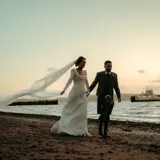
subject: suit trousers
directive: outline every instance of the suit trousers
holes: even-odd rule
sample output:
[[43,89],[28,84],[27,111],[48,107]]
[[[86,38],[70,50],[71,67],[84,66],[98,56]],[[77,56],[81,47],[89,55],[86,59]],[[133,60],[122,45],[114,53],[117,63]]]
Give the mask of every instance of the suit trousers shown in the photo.
[[103,95],[104,96],[99,96],[97,102],[97,110],[99,115],[100,113],[99,120],[99,131],[102,132],[102,127],[104,123],[104,134],[107,134],[108,128],[108,124],[110,119],[110,115],[111,115],[113,109],[114,103],[110,104],[112,103],[107,103],[106,99],[105,101],[105,96]]

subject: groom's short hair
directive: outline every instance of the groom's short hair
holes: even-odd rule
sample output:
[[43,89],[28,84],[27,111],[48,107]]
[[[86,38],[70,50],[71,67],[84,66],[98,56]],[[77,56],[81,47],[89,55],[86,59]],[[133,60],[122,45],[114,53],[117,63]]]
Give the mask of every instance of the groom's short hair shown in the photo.
[[108,60],[104,62],[105,66],[107,63],[113,63],[109,60]]

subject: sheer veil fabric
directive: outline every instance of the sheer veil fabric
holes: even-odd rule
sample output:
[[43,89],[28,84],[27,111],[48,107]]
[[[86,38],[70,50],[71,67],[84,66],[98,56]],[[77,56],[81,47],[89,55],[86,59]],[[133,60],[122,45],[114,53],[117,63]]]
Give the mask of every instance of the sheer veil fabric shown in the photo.
[[6,98],[1,100],[0,103],[0,107],[4,107],[13,102],[14,100],[23,96],[30,95],[38,98],[42,98],[55,97],[60,96],[60,94],[61,93],[57,92],[48,93],[44,90],[48,87],[54,83],[62,76],[75,64],[76,60],[74,60],[61,68],[57,70],[55,69],[50,69],[48,73],[40,79],[35,81],[31,86],[29,89],[23,90],[20,92],[10,96]]

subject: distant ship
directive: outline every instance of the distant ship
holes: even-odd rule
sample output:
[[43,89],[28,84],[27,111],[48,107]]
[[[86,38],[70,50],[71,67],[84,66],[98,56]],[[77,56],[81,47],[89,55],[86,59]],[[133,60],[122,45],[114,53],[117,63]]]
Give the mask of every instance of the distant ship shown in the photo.
[[133,96],[131,96],[131,102],[145,102],[156,101],[160,101],[160,95],[156,94],[154,94],[152,89],[146,89],[148,90],[144,90],[146,91],[141,93],[141,94]]

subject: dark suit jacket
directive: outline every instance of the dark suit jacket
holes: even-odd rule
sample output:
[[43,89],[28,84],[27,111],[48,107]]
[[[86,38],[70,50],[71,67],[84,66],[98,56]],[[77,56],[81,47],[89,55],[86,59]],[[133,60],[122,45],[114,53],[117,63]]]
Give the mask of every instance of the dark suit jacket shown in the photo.
[[[103,95],[105,91],[104,90],[106,84],[104,83],[108,83],[105,80],[105,71],[101,71],[103,72],[98,72],[96,76],[94,81],[92,83],[90,87],[90,92],[94,89],[97,84],[98,84],[97,93],[95,94],[99,97]],[[112,83],[108,84],[110,89],[110,94],[113,98],[114,93],[113,89],[115,89],[116,94],[119,100],[120,97],[121,99],[121,95],[119,87],[118,82],[117,74],[113,72],[110,72],[110,79],[111,77],[110,82]]]

